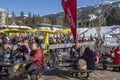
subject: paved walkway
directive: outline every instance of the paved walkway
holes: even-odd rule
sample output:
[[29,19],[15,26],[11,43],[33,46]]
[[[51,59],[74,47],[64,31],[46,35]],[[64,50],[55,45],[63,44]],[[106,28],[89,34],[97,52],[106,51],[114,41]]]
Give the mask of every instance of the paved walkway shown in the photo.
[[[114,72],[113,73],[112,68],[108,68],[108,70],[103,70],[100,68],[91,73],[90,74],[89,80],[120,80],[120,72]],[[41,78],[41,79],[46,80],[88,80],[86,79],[81,79],[73,78],[71,74],[70,73],[70,72],[63,71],[59,70],[55,70],[53,71],[44,73],[42,77]],[[67,58],[69,57],[65,55],[67,55],[67,53],[65,53],[61,55],[62,57]]]
[[[120,72],[114,72],[110,70],[95,70],[94,72],[90,73],[90,76],[89,80],[120,80]],[[81,79],[73,78],[69,72],[55,70],[55,71],[45,73],[42,77],[41,79],[46,80],[88,80],[86,79]]]

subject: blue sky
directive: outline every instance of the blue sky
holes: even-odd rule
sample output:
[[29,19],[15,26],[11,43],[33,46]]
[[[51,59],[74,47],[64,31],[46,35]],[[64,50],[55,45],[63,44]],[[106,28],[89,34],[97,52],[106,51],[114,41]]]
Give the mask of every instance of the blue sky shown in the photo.
[[[6,12],[8,9],[10,15],[13,10],[16,14],[17,15],[19,15],[20,12],[23,11],[26,13],[24,14],[28,14],[28,12],[31,12],[32,14],[36,14],[40,13],[38,14],[43,15],[51,14],[63,11],[61,4],[61,0],[1,0],[0,4],[0,8],[3,8]],[[98,2],[98,0],[77,0],[77,5],[78,7],[83,6],[94,4],[97,4]]]

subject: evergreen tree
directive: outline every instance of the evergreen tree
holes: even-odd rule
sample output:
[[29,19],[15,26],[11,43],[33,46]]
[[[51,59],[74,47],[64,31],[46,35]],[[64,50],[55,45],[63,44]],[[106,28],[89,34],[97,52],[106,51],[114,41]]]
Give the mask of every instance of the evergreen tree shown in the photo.
[[24,12],[22,10],[20,14],[20,19],[21,23],[19,24],[24,25],[25,25],[24,14]]
[[31,12],[30,13],[29,11],[28,16],[30,22],[32,17],[31,15]]
[[120,9],[116,7],[117,8],[113,8],[108,17],[106,21],[108,23],[106,24],[110,26],[113,25],[120,25]]
[[24,13],[25,12],[21,11],[20,16],[21,19],[24,19]]
[[16,18],[14,11],[12,13],[12,21],[11,19],[12,23],[15,22],[15,16]]

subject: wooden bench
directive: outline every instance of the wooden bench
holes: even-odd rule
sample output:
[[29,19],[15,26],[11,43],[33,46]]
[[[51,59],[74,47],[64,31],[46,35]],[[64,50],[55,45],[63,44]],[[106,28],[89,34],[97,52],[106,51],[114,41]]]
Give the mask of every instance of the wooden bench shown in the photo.
[[[81,74],[86,74],[85,77],[88,78],[90,73],[94,70],[92,70],[80,71],[81,70],[70,68],[72,69],[65,70],[73,73],[73,77],[75,77],[81,78]],[[74,63],[75,62],[76,64],[77,60],[64,59],[60,60],[59,61],[59,62],[68,63]],[[74,67],[74,64],[71,64],[67,65],[63,65],[58,67],[63,67],[67,68],[70,67]],[[75,76],[75,75],[76,75],[77,76]]]

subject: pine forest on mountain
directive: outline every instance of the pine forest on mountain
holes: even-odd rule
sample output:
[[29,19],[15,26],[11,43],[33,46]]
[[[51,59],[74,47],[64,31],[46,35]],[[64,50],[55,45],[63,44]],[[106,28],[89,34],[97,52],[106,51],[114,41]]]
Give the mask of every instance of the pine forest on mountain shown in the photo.
[[[78,8],[77,9],[77,21],[81,21],[80,22],[78,26],[79,27],[90,27],[88,26],[92,27],[105,26],[120,25],[120,7],[118,5],[110,7],[108,7],[109,5],[107,4],[105,5],[100,5],[102,6],[100,10],[101,10],[105,12],[97,13],[98,9],[97,5],[84,7]],[[30,12],[26,15],[28,16],[25,16],[26,14],[25,15],[23,11],[20,12],[20,16],[16,16],[15,12],[14,11],[10,14],[12,14],[11,17],[8,18],[8,23],[9,25],[13,23],[17,24],[18,25],[24,25],[29,26],[33,28],[35,28],[37,24],[42,23],[50,24],[55,25],[60,25],[64,27],[64,28],[69,27],[65,16],[63,12],[58,13],[56,14],[52,14],[44,16],[40,16],[40,14],[33,14]],[[92,15],[91,14],[95,16],[96,16],[96,18],[91,20],[89,19],[92,18],[88,15]]]

